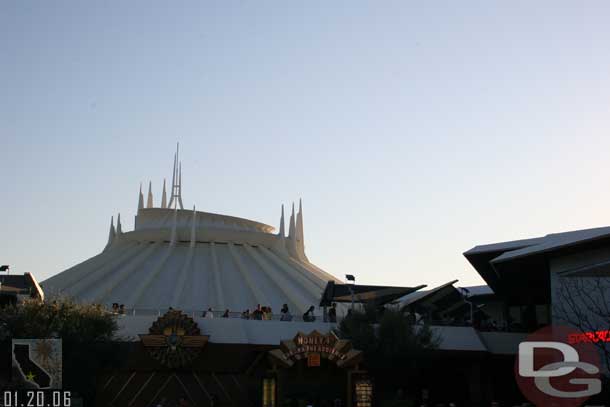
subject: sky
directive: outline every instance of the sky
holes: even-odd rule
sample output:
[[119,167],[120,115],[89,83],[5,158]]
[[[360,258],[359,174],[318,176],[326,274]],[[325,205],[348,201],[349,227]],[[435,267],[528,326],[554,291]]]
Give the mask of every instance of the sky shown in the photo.
[[170,181],[175,144],[180,141],[183,172],[184,207],[242,217],[278,226],[281,206],[303,199],[305,245],[310,261],[338,277],[354,273],[359,284],[436,285],[456,278],[464,286],[483,283],[461,253],[477,245],[610,224],[610,3],[603,1],[439,1],[435,2],[375,1],[86,1],[7,1],[0,2],[0,207],[0,264],[10,264],[13,273],[31,272],[41,281],[100,252],[106,243],[111,216],[121,212],[124,230],[132,230],[140,183],[152,182],[157,206],[164,177]]

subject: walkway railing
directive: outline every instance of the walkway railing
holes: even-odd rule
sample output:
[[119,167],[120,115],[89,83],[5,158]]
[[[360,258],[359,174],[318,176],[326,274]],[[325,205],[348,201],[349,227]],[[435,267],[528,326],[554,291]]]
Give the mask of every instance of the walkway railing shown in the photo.
[[[257,320],[267,321],[268,320],[288,322],[330,322],[328,321],[324,321],[322,315],[315,315],[315,321],[304,321],[301,315],[291,315],[288,320],[287,318],[281,314],[266,314],[261,318],[254,318],[251,312],[247,319],[241,312],[230,312],[225,316],[226,311],[213,311],[191,310],[179,310],[183,313],[193,318],[216,319],[234,319]],[[110,310],[108,311],[121,316],[161,316],[171,309],[126,308],[123,310],[116,311]]]
[[[315,321],[304,321],[301,314],[292,315],[290,319],[282,319],[282,314],[277,314],[267,315],[262,318],[254,318],[251,312],[248,318],[244,317],[241,312],[230,312],[225,317],[225,311],[179,310],[192,318],[217,319],[241,319],[250,320],[294,322],[326,322],[331,323],[330,321],[325,321],[322,315],[315,315]],[[116,312],[109,310],[115,314],[129,316],[161,316],[171,309],[129,308],[125,308],[123,312]],[[448,327],[471,327],[472,325],[467,321],[428,320],[419,320],[415,325],[443,326]],[[524,328],[519,326],[501,327],[476,326],[475,329],[482,332],[528,332]],[[337,321],[332,323],[338,323],[345,317],[338,314]]]

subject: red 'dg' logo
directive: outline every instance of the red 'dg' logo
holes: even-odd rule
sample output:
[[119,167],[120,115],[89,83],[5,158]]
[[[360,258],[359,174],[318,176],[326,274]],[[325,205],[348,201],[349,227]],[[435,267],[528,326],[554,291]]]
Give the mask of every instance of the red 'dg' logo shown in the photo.
[[519,343],[519,350],[515,364],[516,381],[523,394],[533,403],[540,406],[557,407],[579,407],[590,397],[601,392],[600,369],[600,358],[599,351],[592,342],[583,341],[575,343],[572,339],[577,332],[573,329],[560,326],[548,326],[528,335],[525,341]]

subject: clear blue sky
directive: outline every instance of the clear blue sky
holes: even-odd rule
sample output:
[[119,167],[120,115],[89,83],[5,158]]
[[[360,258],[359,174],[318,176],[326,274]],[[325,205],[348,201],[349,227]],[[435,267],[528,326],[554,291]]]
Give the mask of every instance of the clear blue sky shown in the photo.
[[465,285],[481,282],[461,253],[474,245],[610,224],[610,3],[605,1],[419,2],[391,1],[214,1],[45,2],[0,1],[0,180],[2,185],[0,263],[12,264],[14,272],[32,271],[40,281],[101,251],[106,241],[110,216],[121,211],[127,231],[133,226],[139,184],[151,180],[158,200],[163,177],[170,177],[175,141],[182,143],[185,206],[249,218],[278,226],[280,204],[304,198],[306,250],[312,262],[340,277],[354,273],[362,284],[439,284],[456,277]]

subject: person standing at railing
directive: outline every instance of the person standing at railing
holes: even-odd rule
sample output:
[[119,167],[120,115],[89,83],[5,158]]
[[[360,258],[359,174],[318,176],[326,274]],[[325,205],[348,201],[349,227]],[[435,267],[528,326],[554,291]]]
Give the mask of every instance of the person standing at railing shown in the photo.
[[206,311],[204,313],[204,318],[209,319],[213,319],[214,317],[212,308],[211,307]]
[[303,321],[308,322],[314,322],[316,318],[314,314],[315,308],[313,305],[303,314]]
[[281,315],[280,320],[283,321],[291,321],[293,317],[292,316],[288,308],[287,304],[283,304],[281,311]]
[[332,303],[331,307],[328,311],[328,321],[331,323],[335,323],[337,322],[337,318],[336,309],[337,305],[336,303]]
[[256,309],[252,312],[252,319],[258,320],[262,320],[263,318],[263,312],[260,304],[258,304]]
[[264,308],[264,319],[267,320],[272,320],[273,318],[272,308],[269,306],[265,307]]
[[229,309],[226,309],[223,315],[222,314],[222,318],[229,318],[229,313],[230,313]]

